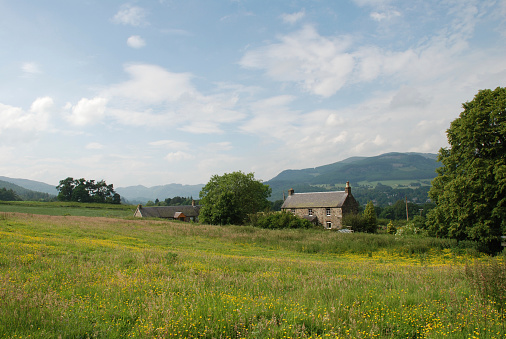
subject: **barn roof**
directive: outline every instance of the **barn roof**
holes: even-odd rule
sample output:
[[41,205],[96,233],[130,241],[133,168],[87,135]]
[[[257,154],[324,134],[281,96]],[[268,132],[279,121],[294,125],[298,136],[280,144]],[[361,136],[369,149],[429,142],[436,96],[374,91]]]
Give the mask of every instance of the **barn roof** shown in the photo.
[[185,215],[183,216],[190,217],[197,217],[200,211],[201,205],[191,206],[193,205],[184,205],[180,206],[165,206],[145,207],[139,206],[138,210],[143,217],[168,218],[177,218],[175,214],[181,213]]
[[287,209],[296,208],[303,208],[342,207],[345,201],[348,196],[348,193],[344,191],[335,191],[331,192],[322,192],[300,193],[294,193],[288,196],[282,205],[282,209],[289,208]]

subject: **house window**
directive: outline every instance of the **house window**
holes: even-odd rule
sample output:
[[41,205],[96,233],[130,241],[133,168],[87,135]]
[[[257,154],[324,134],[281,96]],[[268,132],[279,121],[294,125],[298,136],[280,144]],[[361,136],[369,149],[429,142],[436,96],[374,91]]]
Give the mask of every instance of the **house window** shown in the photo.
[[313,215],[313,210],[314,209],[310,208],[308,210],[308,215],[311,216]]
[[327,216],[331,216],[331,209],[330,208],[326,208],[326,214]]
[[326,227],[327,229],[331,229],[332,225],[330,221],[327,221],[326,223]]
[[295,214],[295,209],[291,209],[291,212],[294,216]]

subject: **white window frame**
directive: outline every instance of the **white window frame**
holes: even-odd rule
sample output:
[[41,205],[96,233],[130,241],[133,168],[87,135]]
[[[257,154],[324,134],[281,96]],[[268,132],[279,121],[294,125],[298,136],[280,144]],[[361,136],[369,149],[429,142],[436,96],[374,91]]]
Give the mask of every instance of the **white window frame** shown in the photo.
[[291,212],[294,216],[296,212],[296,211],[293,207],[291,210]]
[[327,216],[331,216],[331,209],[330,208],[326,208],[326,214]]
[[313,216],[313,209],[312,208],[308,208],[308,214],[309,216]]
[[327,221],[326,223],[326,227],[327,229],[331,229],[332,228],[332,224],[331,221]]

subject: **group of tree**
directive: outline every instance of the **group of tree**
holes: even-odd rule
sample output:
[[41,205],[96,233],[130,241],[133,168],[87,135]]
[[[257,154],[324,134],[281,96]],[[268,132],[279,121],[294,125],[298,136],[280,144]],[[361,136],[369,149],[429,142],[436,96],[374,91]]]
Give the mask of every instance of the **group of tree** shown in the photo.
[[95,180],[75,179],[68,177],[68,178],[61,180],[56,188],[59,192],[57,198],[60,201],[87,202],[101,203],[120,204],[121,202],[121,198],[119,194],[114,191],[112,184],[108,185],[103,179],[97,182]]
[[18,201],[22,200],[16,193],[13,189],[0,188],[0,201]]

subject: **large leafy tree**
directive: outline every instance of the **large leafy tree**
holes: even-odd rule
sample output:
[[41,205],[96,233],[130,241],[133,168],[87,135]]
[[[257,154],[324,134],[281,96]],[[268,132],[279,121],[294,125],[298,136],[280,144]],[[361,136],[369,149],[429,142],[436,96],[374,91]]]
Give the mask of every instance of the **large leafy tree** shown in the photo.
[[428,215],[427,225],[431,233],[436,236],[449,237],[461,240],[473,240],[479,242],[482,250],[492,253],[500,250],[500,235],[506,231],[506,93],[506,87],[479,91],[472,101],[463,104],[464,110],[457,119],[452,122],[446,133],[450,147],[440,149],[438,159],[442,165],[437,171],[438,175],[433,181],[429,195],[437,206]]
[[202,206],[199,217],[202,222],[212,224],[242,224],[246,221],[248,214],[250,214],[269,209],[271,203],[267,200],[270,196],[271,192],[271,188],[260,181],[255,179],[253,173],[246,174],[240,171],[236,172],[226,173],[221,176],[217,175],[212,176],[210,180],[202,189],[200,193],[200,203]]
[[86,180],[83,178],[74,180],[72,177],[68,177],[68,178],[61,180],[56,188],[59,192],[57,197],[59,201],[91,202],[119,204],[121,203],[121,196],[115,192],[112,184],[108,185],[103,179],[95,183],[95,180]]

